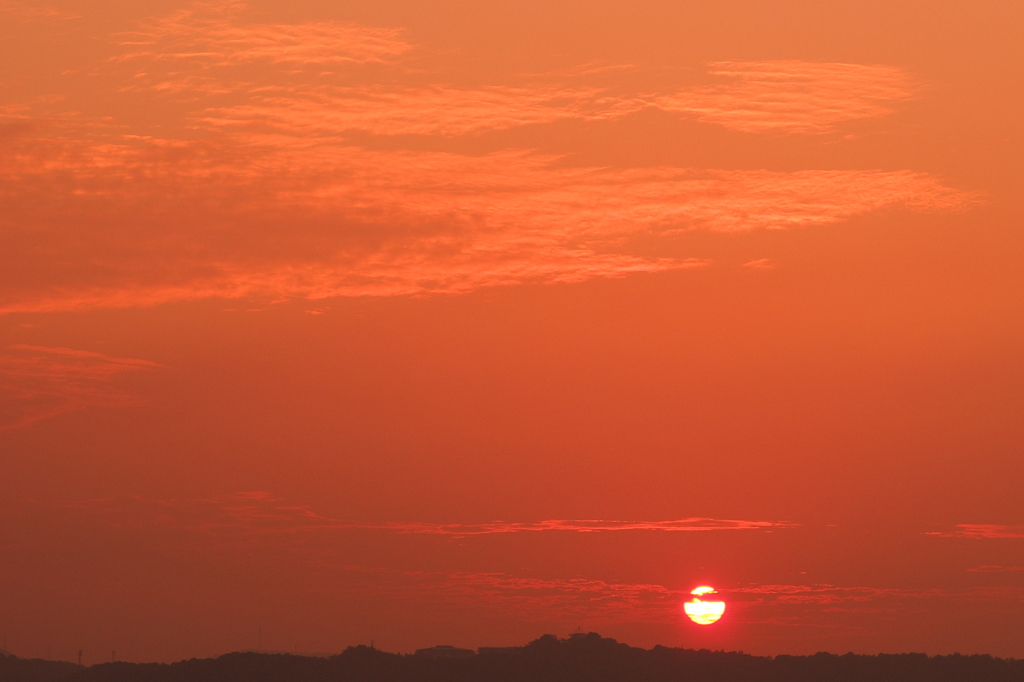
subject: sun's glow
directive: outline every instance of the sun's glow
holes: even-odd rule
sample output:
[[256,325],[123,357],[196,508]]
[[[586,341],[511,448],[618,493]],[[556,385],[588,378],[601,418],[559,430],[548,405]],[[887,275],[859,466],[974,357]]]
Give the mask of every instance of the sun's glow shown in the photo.
[[725,601],[706,601],[701,599],[704,595],[718,594],[714,588],[707,586],[700,586],[691,591],[692,599],[684,603],[683,608],[687,616],[694,622],[701,625],[711,625],[721,618],[725,610]]

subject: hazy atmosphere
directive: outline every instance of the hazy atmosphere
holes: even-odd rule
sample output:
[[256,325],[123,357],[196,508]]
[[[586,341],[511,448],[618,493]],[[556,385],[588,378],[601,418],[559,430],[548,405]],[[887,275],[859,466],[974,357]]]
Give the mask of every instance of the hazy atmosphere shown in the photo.
[[[961,652],[1024,658],[1024,131],[1024,4],[1014,0],[673,1],[265,0],[0,0],[0,636],[14,655],[84,661],[172,661],[247,649],[334,653],[356,643],[405,654],[429,645],[507,646],[583,628],[634,645],[740,650],[754,654]],[[726,610],[712,625],[690,622],[682,607],[697,586],[714,586]]]

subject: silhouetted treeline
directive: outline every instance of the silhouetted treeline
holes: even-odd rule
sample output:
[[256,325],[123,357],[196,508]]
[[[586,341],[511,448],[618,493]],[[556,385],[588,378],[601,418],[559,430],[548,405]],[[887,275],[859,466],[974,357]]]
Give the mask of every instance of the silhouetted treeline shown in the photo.
[[80,668],[75,664],[67,662],[51,661],[39,659],[23,659],[10,655],[0,654],[0,682],[51,682],[67,680],[73,676]]
[[351,647],[339,655],[327,659],[283,654],[233,653],[214,659],[194,659],[171,664],[110,663],[69,671],[69,682],[1024,682],[1024,660],[1000,659],[985,655],[928,657],[922,654],[900,654],[875,656],[819,654],[808,656],[759,657],[741,653],[686,650],[658,646],[650,650],[634,648],[592,633],[563,640],[547,635],[517,650],[482,654],[467,659],[433,660],[422,656],[391,654],[363,646]]

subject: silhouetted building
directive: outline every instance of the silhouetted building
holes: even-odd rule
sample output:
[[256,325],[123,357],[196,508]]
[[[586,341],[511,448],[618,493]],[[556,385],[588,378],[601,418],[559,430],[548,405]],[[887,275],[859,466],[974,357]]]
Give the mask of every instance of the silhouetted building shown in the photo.
[[415,655],[435,659],[456,659],[473,657],[475,654],[474,650],[459,648],[449,645],[439,645],[429,648],[419,649],[415,651]]

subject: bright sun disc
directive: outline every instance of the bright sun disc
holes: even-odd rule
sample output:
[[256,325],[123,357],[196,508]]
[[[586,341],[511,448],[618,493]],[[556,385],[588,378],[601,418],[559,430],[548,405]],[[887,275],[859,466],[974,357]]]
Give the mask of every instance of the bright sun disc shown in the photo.
[[684,603],[683,608],[687,616],[694,622],[701,625],[709,625],[719,620],[725,612],[725,603],[721,601],[706,601],[700,598],[706,595],[718,594],[714,588],[707,586],[700,586],[691,591],[693,599]]

